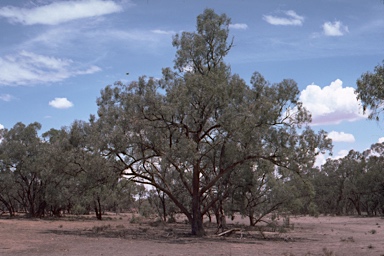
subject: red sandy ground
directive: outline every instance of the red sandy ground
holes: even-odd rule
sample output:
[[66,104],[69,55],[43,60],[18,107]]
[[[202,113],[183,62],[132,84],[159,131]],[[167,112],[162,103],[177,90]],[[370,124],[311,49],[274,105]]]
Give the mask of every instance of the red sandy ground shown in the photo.
[[[242,230],[226,237],[216,236],[214,224],[207,227],[207,236],[202,238],[190,237],[189,232],[189,225],[183,223],[165,224],[152,222],[130,223],[131,216],[123,215],[107,215],[107,220],[99,221],[92,218],[65,218],[46,220],[30,220],[22,218],[10,219],[4,218],[0,219],[0,256],[17,256],[26,255],[30,256],[45,255],[55,256],[64,255],[70,256],[85,255],[110,255],[114,256],[125,255],[162,255],[166,256],[187,255],[281,255],[289,256],[297,255],[345,255],[384,256],[384,219],[379,217],[369,218],[345,217],[291,217],[290,222],[294,228],[284,233],[263,231],[264,238],[258,229],[236,225]],[[237,216],[233,224],[243,224],[247,222]],[[235,227],[229,225],[229,229]]]

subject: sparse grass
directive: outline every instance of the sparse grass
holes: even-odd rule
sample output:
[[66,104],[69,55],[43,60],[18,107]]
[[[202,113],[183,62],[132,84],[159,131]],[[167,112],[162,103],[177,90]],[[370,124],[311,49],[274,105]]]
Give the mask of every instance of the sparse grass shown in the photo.
[[97,233],[102,232],[111,228],[111,226],[109,223],[108,225],[96,226],[92,227],[92,231],[95,233]]
[[333,251],[329,250],[328,249],[324,247],[323,250],[323,256],[336,256],[336,255]]
[[351,236],[350,237],[344,238],[342,237],[340,240],[343,242],[355,242],[354,238]]
[[[326,249],[328,248],[323,248],[321,256],[336,256],[336,255],[333,251]],[[291,253],[284,253],[281,255],[286,256],[295,256],[295,254]],[[304,255],[306,256],[310,256],[312,255],[311,252],[308,252]]]

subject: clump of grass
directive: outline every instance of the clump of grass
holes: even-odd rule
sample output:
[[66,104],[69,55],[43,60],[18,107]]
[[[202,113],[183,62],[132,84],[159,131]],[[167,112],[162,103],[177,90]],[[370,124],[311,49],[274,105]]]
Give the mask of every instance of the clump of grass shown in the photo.
[[369,233],[374,234],[378,233],[377,232],[375,229],[371,229],[373,230],[369,231]]
[[368,247],[368,249],[373,249],[374,247],[371,243]]
[[106,230],[111,228],[111,226],[109,223],[108,225],[96,226],[92,227],[92,231],[96,233],[102,232]]
[[340,240],[343,242],[355,242],[354,238],[352,236],[345,238],[341,238]]
[[59,224],[59,228],[63,228],[63,227],[62,223],[60,226]]
[[330,250],[328,250],[325,246],[323,249],[323,256],[335,256],[334,252]]

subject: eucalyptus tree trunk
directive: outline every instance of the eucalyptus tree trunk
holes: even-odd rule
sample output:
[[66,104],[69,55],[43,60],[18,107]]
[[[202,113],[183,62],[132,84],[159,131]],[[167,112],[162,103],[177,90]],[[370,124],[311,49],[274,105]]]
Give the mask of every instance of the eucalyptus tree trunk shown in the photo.
[[199,168],[196,164],[193,169],[192,189],[192,218],[191,227],[192,235],[200,236],[204,236],[205,232],[203,224],[203,215],[201,211],[201,207],[200,184],[200,180],[199,176],[200,172]]

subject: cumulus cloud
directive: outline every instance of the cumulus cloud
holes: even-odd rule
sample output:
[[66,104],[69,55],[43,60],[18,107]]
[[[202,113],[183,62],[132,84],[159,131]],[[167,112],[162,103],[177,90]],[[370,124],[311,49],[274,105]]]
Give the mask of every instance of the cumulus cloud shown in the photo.
[[283,25],[287,26],[288,25],[299,26],[303,25],[304,19],[304,17],[297,14],[296,13],[295,11],[291,10],[287,11],[286,11],[283,13],[287,16],[285,17],[280,17],[268,15],[264,15],[263,18],[265,21],[272,25]]
[[3,129],[4,129],[4,127],[1,123],[0,125],[0,130]]
[[49,102],[49,105],[55,108],[62,109],[66,109],[72,107],[73,107],[73,103],[71,102],[66,98],[55,98],[55,99]]
[[314,165],[315,166],[319,167],[325,164],[327,159],[330,159],[335,160],[343,158],[348,155],[350,150],[341,150],[337,152],[337,154],[331,157],[327,156],[323,154],[320,154],[316,156],[316,159]]
[[334,22],[325,22],[322,27],[324,35],[329,36],[343,36],[344,34],[349,32],[348,27],[343,25],[340,21],[336,21]]
[[241,23],[234,23],[236,24],[231,24],[230,23],[229,28],[242,30],[246,30],[248,28],[247,24]]
[[79,19],[101,16],[122,11],[123,10],[122,6],[113,1],[93,0],[83,0],[81,1],[67,1],[53,2],[47,5],[40,6],[33,8],[22,8],[11,6],[7,6],[0,8],[0,16],[5,18],[12,23],[20,23],[26,25],[33,25],[37,24],[50,25],[55,25],[66,22]]
[[360,107],[359,101],[357,101],[356,96],[352,87],[343,87],[341,80],[337,79],[328,86],[321,88],[320,86],[312,84],[307,86],[300,94],[300,100],[306,108],[306,109],[310,111],[312,115],[312,124],[316,125],[319,124],[337,124],[343,121],[354,121],[365,118]]
[[334,159],[338,159],[343,158],[349,154],[350,150],[341,150],[332,158]]
[[13,98],[13,96],[9,94],[1,94],[0,96],[0,100],[8,102],[12,100]]
[[328,133],[328,137],[332,139],[333,142],[348,142],[350,143],[355,142],[355,136],[354,138],[353,134],[350,134],[342,132],[330,131],[332,132]]
[[384,141],[384,137],[382,137],[378,139],[378,143],[383,143]]
[[96,66],[92,66],[84,70],[77,68],[78,64],[70,59],[62,59],[54,57],[36,54],[28,51],[21,51],[20,53],[12,55],[8,55],[4,57],[0,57],[0,85],[9,85],[13,86],[22,85],[27,85],[41,83],[57,82],[73,76],[96,73],[102,69]]

